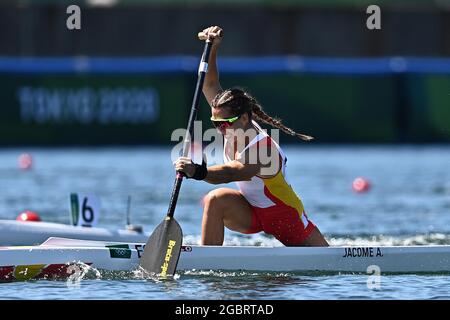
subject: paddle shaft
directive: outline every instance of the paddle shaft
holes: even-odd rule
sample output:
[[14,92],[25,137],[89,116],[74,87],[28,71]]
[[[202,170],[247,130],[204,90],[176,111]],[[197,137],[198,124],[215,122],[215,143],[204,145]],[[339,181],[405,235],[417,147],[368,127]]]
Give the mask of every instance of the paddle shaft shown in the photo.
[[[208,39],[205,44],[204,49],[199,68],[198,77],[197,81],[193,100],[189,119],[187,128],[187,132],[184,139],[183,148],[183,157],[187,157],[189,153],[190,144],[191,138],[193,134],[194,122],[197,116],[199,103],[204,81],[207,71],[209,58],[212,45],[212,41]],[[168,210],[167,217],[172,218],[174,214],[181,186],[183,180],[184,174],[180,172],[177,172],[173,188]]]

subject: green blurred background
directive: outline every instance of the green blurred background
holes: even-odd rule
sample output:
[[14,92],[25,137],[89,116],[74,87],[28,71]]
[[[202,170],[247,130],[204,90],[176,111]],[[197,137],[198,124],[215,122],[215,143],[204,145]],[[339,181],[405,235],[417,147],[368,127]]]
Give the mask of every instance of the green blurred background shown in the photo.
[[[24,0],[20,1],[3,1],[0,5],[0,99],[0,145],[81,145],[116,144],[169,144],[172,131],[186,125],[196,79],[196,69],[203,44],[196,39],[197,32],[210,25],[219,25],[224,28],[225,36],[220,53],[221,82],[224,87],[241,86],[253,93],[269,114],[280,117],[288,126],[314,136],[319,143],[450,143],[450,1],[443,0],[435,1],[295,0],[197,1],[102,0],[78,1]],[[366,26],[366,6],[374,4],[381,7],[381,30],[368,30]],[[81,30],[68,30],[66,7],[75,3],[81,7]],[[203,100],[200,117],[208,128],[209,108]],[[285,142],[295,142],[290,137],[282,136]]]

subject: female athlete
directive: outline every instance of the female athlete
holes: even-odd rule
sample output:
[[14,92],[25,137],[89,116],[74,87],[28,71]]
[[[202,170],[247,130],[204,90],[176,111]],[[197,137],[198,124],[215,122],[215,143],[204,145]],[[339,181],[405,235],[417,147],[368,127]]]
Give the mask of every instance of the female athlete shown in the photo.
[[205,162],[201,165],[193,163],[191,159],[182,157],[174,162],[175,169],[184,173],[187,177],[205,181],[211,184],[218,184],[236,182],[238,190],[227,188],[219,188],[212,191],[205,197],[202,224],[202,236],[201,241],[203,245],[222,245],[224,240],[224,227],[240,233],[251,234],[263,231],[272,235],[286,246],[328,246],[327,242],[317,227],[307,216],[301,200],[288,182],[286,167],[287,157],[276,141],[272,138],[259,126],[258,122],[262,122],[291,135],[307,141],[313,138],[297,133],[265,113],[256,99],[242,89],[234,88],[223,90],[220,85],[216,61],[218,48],[223,37],[223,30],[217,26],[211,26],[198,34],[199,40],[213,39],[213,44],[209,61],[209,69],[204,82],[203,92],[211,108],[212,115],[211,120],[216,128],[224,135],[224,164],[207,167]]

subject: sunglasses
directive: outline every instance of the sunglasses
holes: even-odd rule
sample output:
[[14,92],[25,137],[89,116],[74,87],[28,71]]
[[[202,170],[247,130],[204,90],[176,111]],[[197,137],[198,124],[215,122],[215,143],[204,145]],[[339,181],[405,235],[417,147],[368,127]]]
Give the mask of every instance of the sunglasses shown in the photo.
[[211,120],[215,128],[219,129],[219,130],[223,131],[227,128],[231,127],[233,123],[237,121],[241,116],[240,114],[239,116],[237,116],[229,118],[217,118],[211,117]]

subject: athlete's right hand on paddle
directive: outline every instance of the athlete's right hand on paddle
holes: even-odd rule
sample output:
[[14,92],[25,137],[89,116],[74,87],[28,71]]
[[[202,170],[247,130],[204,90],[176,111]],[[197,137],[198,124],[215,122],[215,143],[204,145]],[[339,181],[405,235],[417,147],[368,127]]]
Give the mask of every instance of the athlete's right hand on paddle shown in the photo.
[[218,47],[223,37],[223,29],[217,26],[210,26],[212,27],[207,28],[202,31],[198,33],[198,39],[204,41],[208,39],[213,40],[213,47]]
[[203,155],[203,160],[201,165],[200,165],[193,163],[192,159],[185,157],[181,157],[179,158],[173,163],[176,171],[184,173],[187,178],[191,178],[197,180],[204,180],[207,174],[207,168],[206,157],[207,156]]
[[190,158],[184,157],[179,157],[173,164],[177,172],[181,172],[185,174],[187,176],[186,177],[190,178],[194,175],[195,171],[195,165]]

